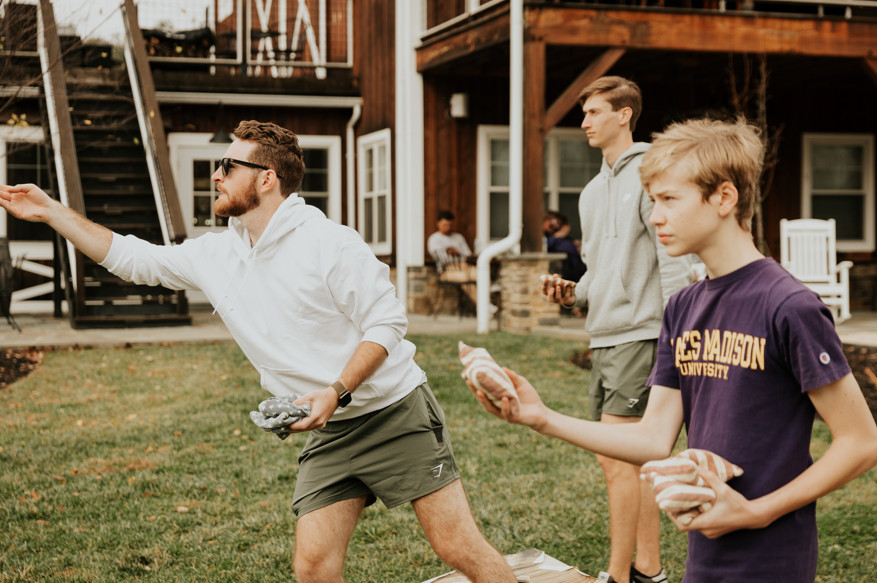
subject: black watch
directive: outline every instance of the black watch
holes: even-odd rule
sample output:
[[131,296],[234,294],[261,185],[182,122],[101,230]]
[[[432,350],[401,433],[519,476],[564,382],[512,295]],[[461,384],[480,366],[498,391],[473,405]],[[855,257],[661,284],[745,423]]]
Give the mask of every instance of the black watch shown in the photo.
[[343,408],[350,404],[352,399],[352,395],[345,387],[341,381],[336,381],[331,385],[338,395],[338,407]]

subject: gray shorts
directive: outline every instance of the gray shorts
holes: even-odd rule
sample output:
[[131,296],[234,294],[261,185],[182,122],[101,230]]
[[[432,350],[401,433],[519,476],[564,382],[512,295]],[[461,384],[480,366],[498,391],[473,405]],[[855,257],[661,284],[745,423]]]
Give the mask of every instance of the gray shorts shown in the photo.
[[383,409],[348,420],[330,422],[322,429],[311,431],[299,458],[299,470],[293,498],[293,510],[298,517],[310,512],[344,500],[366,496],[368,506],[379,498],[389,509],[432,493],[458,479],[460,475],[454,457],[442,410],[428,385],[424,383],[399,401]]
[[646,384],[656,360],[657,340],[647,340],[627,343],[611,347],[593,349],[591,357],[592,368],[589,394],[592,419],[600,420],[603,413],[626,417],[642,417],[648,401],[649,389]]

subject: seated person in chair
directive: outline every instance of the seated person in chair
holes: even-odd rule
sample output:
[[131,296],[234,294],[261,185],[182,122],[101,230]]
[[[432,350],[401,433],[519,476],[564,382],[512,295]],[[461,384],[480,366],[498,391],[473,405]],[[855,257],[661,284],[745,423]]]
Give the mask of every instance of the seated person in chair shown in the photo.
[[[473,305],[477,305],[477,288],[475,284],[477,277],[477,270],[475,264],[476,257],[472,252],[464,236],[453,230],[455,215],[450,210],[444,210],[439,212],[436,224],[437,230],[427,239],[427,249],[430,256],[436,263],[436,268],[441,281],[459,283],[462,290],[471,301]],[[491,314],[497,309],[491,305]]]

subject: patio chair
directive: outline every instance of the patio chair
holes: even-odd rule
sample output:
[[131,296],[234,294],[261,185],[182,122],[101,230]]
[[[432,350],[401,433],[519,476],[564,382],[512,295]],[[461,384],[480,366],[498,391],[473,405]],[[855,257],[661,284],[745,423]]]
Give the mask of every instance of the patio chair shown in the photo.
[[803,219],[792,220],[782,219],[780,225],[781,265],[809,288],[818,294],[825,304],[830,307],[837,325],[850,318],[849,281],[849,271],[853,264],[851,261],[836,262],[836,227],[835,220]]
[[466,311],[470,311],[470,301],[466,286],[473,286],[469,290],[473,290],[477,283],[473,267],[466,262],[466,258],[459,255],[453,255],[441,250],[429,253],[435,263],[436,272],[438,276],[436,296],[433,303],[431,315],[436,316],[443,304],[448,290],[455,290],[457,302],[457,312],[461,318]]

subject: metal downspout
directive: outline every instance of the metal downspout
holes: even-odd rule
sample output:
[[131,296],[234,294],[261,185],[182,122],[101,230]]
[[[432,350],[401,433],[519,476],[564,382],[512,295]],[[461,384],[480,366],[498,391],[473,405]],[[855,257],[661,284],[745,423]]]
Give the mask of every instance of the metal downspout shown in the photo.
[[477,261],[477,333],[485,333],[489,332],[490,310],[490,263],[493,258],[509,250],[519,243],[522,235],[523,132],[523,0],[510,0],[510,151],[509,155],[510,177],[510,232],[508,236],[484,249],[479,255]]
[[346,126],[346,154],[347,192],[347,202],[346,225],[355,228],[355,194],[356,190],[355,155],[355,139],[354,128],[361,116],[362,109],[360,105],[354,105],[352,109],[352,114]]

